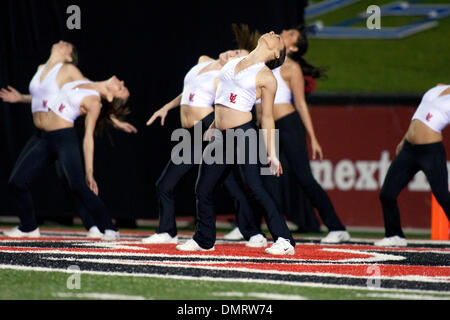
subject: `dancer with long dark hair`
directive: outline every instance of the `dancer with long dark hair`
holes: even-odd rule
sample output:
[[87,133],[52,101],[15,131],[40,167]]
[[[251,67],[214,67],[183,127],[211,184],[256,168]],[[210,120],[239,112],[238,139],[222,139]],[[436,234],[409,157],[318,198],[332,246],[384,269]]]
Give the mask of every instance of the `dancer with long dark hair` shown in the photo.
[[[18,227],[3,233],[11,237],[40,237],[39,228],[36,221],[30,188],[30,184],[37,175],[46,167],[58,160],[61,165],[72,192],[93,217],[100,231],[104,233],[102,240],[115,240],[119,239],[119,233],[114,225],[107,209],[98,196],[98,188],[93,175],[94,134],[107,123],[112,115],[119,119],[126,115],[128,110],[124,107],[130,93],[123,83],[114,76],[107,80],[100,82],[93,82],[83,77],[81,73],[77,73],[69,66],[59,71],[57,84],[61,88],[57,96],[45,104],[49,109],[47,117],[42,119],[41,125],[42,129],[37,134],[38,139],[27,151],[16,165],[9,182],[9,186],[13,193],[13,198],[21,223]],[[85,132],[83,140],[84,165],[85,171],[83,174],[83,166],[78,143],[78,138],[74,128],[74,122],[81,115],[85,115]]]
[[[276,128],[279,130],[280,148],[285,154],[291,168],[298,182],[312,205],[317,211],[329,231],[328,235],[322,239],[320,243],[340,243],[350,240],[350,235],[340,220],[329,197],[314,177],[311,170],[306,141],[306,134],[309,136],[312,156],[313,159],[323,159],[323,152],[315,133],[313,124],[305,98],[305,87],[304,71],[315,79],[323,76],[324,68],[317,68],[308,63],[303,57],[308,47],[307,37],[304,27],[286,30],[280,34],[287,48],[287,58],[282,67],[272,70],[277,80],[278,86],[275,98],[273,111]],[[261,106],[257,104],[257,112],[259,119]]]
[[[180,116],[182,128],[187,129],[191,140],[190,158],[188,162],[175,163],[171,157],[156,184],[158,194],[159,226],[155,234],[143,239],[144,243],[154,244],[169,243],[178,243],[177,231],[175,217],[175,205],[174,190],[181,178],[200,163],[203,149],[203,142],[194,140],[196,127],[203,135],[214,120],[214,102],[217,78],[222,67],[231,59],[247,55],[249,51],[241,50],[230,50],[220,54],[218,60],[205,56],[200,56],[198,63],[185,75],[183,92],[174,99],[153,114],[146,124],[151,125],[157,118],[161,118],[161,125],[164,125],[167,113],[180,105]],[[253,215],[251,208],[241,187],[235,173],[231,172],[222,182],[233,200],[235,207],[243,219],[248,215]],[[247,229],[244,236],[248,241],[247,246],[258,247],[265,246],[267,242],[265,238],[255,230]]]
[[423,171],[431,187],[431,191],[449,219],[450,219],[450,200],[446,151],[442,142],[443,138],[442,131],[450,122],[450,85],[440,84],[430,89],[424,94],[420,103],[412,118],[410,125],[404,137],[396,147],[396,156],[389,168],[379,196],[383,212],[385,228],[385,238],[375,242],[375,246],[404,247],[408,245],[401,226],[400,215],[397,198],[400,193],[419,171]]
[[[185,243],[177,246],[177,250],[188,251],[198,251],[213,250],[216,237],[216,218],[213,195],[217,183],[229,170],[238,167],[244,179],[247,196],[257,201],[265,211],[267,223],[275,243],[264,251],[269,254],[294,254],[295,242],[283,218],[271,197],[264,188],[261,180],[259,163],[253,163],[250,159],[255,156],[255,146],[247,135],[256,134],[256,128],[252,122],[252,110],[256,100],[261,97],[263,106],[262,127],[266,132],[264,141],[272,173],[279,176],[283,172],[276,154],[274,142],[272,137],[274,126],[272,111],[277,84],[271,70],[279,66],[284,62],[285,54],[285,47],[280,36],[271,32],[260,37],[257,47],[248,56],[230,61],[221,70],[215,99],[214,120],[210,127],[210,131],[216,131],[211,141],[205,149],[196,187],[197,207],[197,222],[194,237]],[[245,160],[235,164],[234,158],[230,163],[229,158],[238,154]],[[214,154],[218,157],[217,161],[206,161],[207,156]],[[234,134],[239,132],[243,134],[243,141]],[[236,145],[238,139],[243,143]]]
[[[40,140],[39,133],[43,128],[44,121],[46,121],[49,109],[47,104],[58,95],[60,88],[56,80],[63,81],[63,77],[70,78],[81,78],[81,73],[77,67],[78,61],[78,52],[73,44],[64,41],[60,41],[53,45],[48,59],[45,64],[39,66],[29,85],[30,95],[20,93],[14,87],[9,86],[0,90],[0,99],[9,103],[30,103],[32,112],[33,122],[37,131],[28,141],[21,153],[12,172],[17,172],[17,167],[28,153]],[[88,232],[87,236],[90,238],[101,238],[102,235],[92,218],[86,211],[81,204],[77,203],[78,213],[81,218],[84,225]],[[137,132],[136,128],[130,124],[122,121],[111,115],[111,122],[115,128],[128,132],[133,133]],[[64,174],[57,160],[56,165],[58,176],[63,181],[63,185],[67,187],[67,183],[63,178]],[[11,176],[10,180],[14,178]]]

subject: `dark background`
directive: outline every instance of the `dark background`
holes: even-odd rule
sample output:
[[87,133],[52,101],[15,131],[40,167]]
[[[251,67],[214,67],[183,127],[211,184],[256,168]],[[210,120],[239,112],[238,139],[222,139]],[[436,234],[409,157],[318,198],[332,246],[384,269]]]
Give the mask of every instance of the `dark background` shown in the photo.
[[[178,109],[173,110],[166,119],[166,125],[161,127],[158,121],[149,128],[144,125],[152,113],[181,93],[184,75],[196,63],[199,56],[204,54],[216,58],[220,52],[236,47],[230,23],[244,23],[263,32],[274,31],[278,33],[284,28],[293,27],[302,21],[304,7],[308,1],[265,1],[146,1],[138,0],[118,1],[0,0],[0,88],[10,84],[22,93],[28,93],[28,85],[38,65],[44,63],[48,58],[52,44],[62,39],[74,43],[79,52],[79,67],[85,76],[95,81],[105,80],[113,74],[124,80],[131,93],[129,104],[132,112],[127,120],[140,130],[136,136],[110,129],[114,145],[105,137],[97,138],[95,148],[95,177],[99,186],[101,197],[115,218],[154,218],[158,217],[154,185],[170,156],[171,143],[170,138],[172,131],[180,125]],[[0,101],[0,215],[14,215],[7,187],[8,177],[21,150],[34,131],[30,105],[4,103]],[[51,166],[33,184],[33,195],[38,216],[74,215],[72,199],[57,178],[55,168]],[[192,172],[177,186],[177,215],[193,215],[195,211],[194,185],[196,172]],[[81,30],[70,30],[65,26],[70,14],[66,13],[67,7],[74,4],[81,8]],[[233,212],[226,192],[218,192],[218,213],[228,213]]]

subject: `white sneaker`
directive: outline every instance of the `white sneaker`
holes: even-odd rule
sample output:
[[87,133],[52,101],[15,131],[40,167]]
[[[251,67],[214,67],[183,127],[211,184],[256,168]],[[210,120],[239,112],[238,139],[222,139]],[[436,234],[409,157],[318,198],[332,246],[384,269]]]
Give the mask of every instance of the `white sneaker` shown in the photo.
[[204,249],[199,246],[195,240],[191,239],[189,240],[183,244],[176,246],[176,249],[180,251],[213,251],[216,249],[213,247],[210,249]]
[[101,233],[97,226],[92,226],[89,230],[87,234],[87,238],[97,239],[101,239],[103,237],[103,233]]
[[178,242],[178,236],[172,237],[167,233],[156,233],[146,238],[142,238],[142,242],[148,244],[177,244]]
[[336,244],[349,241],[350,239],[350,234],[346,231],[330,231],[327,236],[319,241],[323,244]]
[[283,238],[279,237],[275,243],[270,247],[265,249],[265,253],[275,255],[293,255],[295,252],[294,248],[290,243],[289,241]]
[[240,240],[244,239],[244,237],[240,231],[238,227],[235,227],[232,231],[225,235],[224,238],[226,240]]
[[34,230],[30,232],[24,232],[19,229],[19,227],[16,227],[12,229],[7,231],[4,231],[3,234],[8,237],[19,238],[38,238],[40,237],[40,233],[39,228],[37,228]]
[[253,236],[252,236],[246,244],[245,246],[248,247],[258,248],[267,246],[267,240],[262,234],[258,234]]
[[105,230],[104,234],[101,239],[105,241],[115,241],[120,239],[120,236],[119,231],[117,231],[106,229],[108,230]]
[[390,247],[405,247],[407,246],[407,242],[405,238],[402,238],[398,236],[394,236],[392,237],[386,237],[381,240],[375,242],[374,244],[375,246]]

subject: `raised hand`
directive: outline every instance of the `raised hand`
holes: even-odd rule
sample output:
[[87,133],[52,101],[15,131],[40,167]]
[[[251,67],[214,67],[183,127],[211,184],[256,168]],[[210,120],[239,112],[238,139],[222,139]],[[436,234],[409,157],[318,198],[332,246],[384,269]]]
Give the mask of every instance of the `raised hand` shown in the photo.
[[7,89],[3,88],[0,91],[0,99],[1,99],[6,102],[13,103],[17,103],[22,101],[22,94],[12,87],[8,85]]
[[165,117],[166,117],[168,112],[164,107],[155,112],[147,122],[146,125],[149,126],[156,120],[156,118],[160,117],[161,119],[161,126],[164,126]]

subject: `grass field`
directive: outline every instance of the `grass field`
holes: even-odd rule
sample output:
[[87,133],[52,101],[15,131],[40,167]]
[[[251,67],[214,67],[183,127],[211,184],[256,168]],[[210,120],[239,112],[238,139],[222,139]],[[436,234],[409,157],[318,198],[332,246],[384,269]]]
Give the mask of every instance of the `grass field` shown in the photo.
[[[450,35],[450,18],[440,19],[438,27],[398,40],[385,40],[311,39],[309,49],[306,55],[307,60],[315,66],[329,66],[328,79],[317,82],[317,92],[377,93],[404,93],[419,94],[440,82],[446,83],[450,81],[449,75],[450,71],[450,44],[448,40]],[[308,24],[320,19],[326,27],[355,17],[359,13],[364,12],[369,5],[375,4],[381,6],[385,4],[395,2],[392,0],[362,0],[351,5],[323,15],[307,20]],[[418,17],[385,17],[381,16],[381,27],[394,27],[417,21]],[[441,0],[428,0],[415,3],[449,4],[449,1]],[[353,25],[357,27],[365,26],[361,23]]]
[[[89,300],[229,300],[450,300],[450,242],[428,242],[429,234],[408,234],[407,239],[413,239],[405,252],[391,249],[377,249],[370,244],[384,235],[377,233],[351,232],[352,242],[340,245],[320,245],[319,240],[324,234],[294,234],[297,244],[295,256],[283,257],[266,256],[260,248],[245,248],[242,242],[222,240],[225,229],[219,230],[216,251],[211,253],[182,254],[174,249],[174,245],[143,245],[139,239],[152,233],[154,228],[143,228],[121,231],[122,238],[119,242],[111,243],[86,239],[83,230],[78,227],[42,227],[42,239],[31,240],[0,238],[0,300]],[[192,237],[192,230],[184,230],[179,233],[182,242]],[[379,277],[371,278],[370,267],[380,268]],[[381,280],[380,286],[370,286],[371,280]],[[74,265],[80,266],[78,273],[69,268]],[[3,224],[0,229],[5,230],[11,226]],[[75,274],[77,282],[72,282]]]

